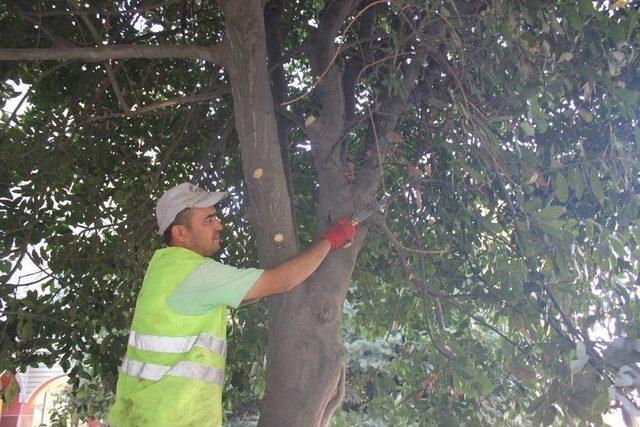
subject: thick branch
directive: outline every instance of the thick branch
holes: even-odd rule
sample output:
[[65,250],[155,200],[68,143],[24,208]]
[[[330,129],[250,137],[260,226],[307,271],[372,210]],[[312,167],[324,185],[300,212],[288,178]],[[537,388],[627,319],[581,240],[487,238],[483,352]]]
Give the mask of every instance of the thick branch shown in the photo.
[[[310,138],[314,151],[314,160],[317,171],[326,167],[342,169],[341,150],[332,151],[332,147],[339,141],[343,133],[345,103],[342,85],[342,72],[335,62],[341,49],[335,46],[335,38],[338,32],[340,25],[352,10],[355,4],[354,0],[339,2],[326,0],[324,9],[321,13],[318,28],[305,43],[309,55],[312,72],[318,77],[317,88],[317,94],[321,108],[321,114],[315,125],[309,128],[314,135]],[[345,34],[353,23],[353,19],[345,30]],[[329,176],[335,175],[338,171],[329,172]],[[334,157],[330,163],[330,156]]]
[[[277,0],[270,3],[264,13],[267,52],[274,103],[276,110],[285,99],[286,95],[287,85],[282,64],[282,50],[280,41],[281,37],[279,22],[285,4],[284,0]],[[293,195],[294,193],[292,180],[289,144],[288,138],[290,130],[290,125],[282,115],[276,115],[276,118],[280,148],[289,197],[293,206]]]
[[335,49],[335,38],[338,34],[340,26],[356,4],[354,0],[336,2],[331,0],[326,0],[324,8],[320,14],[319,24],[318,29],[311,35],[309,49],[312,71],[316,76],[320,75],[323,69],[330,66],[330,59]]
[[132,112],[132,115],[138,115],[147,113],[159,109],[175,105],[190,103],[197,103],[212,100],[220,97],[230,92],[229,87],[224,87],[212,92],[197,95],[176,97],[161,101],[158,101],[140,108],[140,109]]
[[68,48],[24,49],[0,49],[0,61],[64,60],[79,60],[89,62],[99,62],[111,59],[131,59],[135,58],[150,59],[165,59],[169,58],[192,59],[198,59],[224,65],[226,53],[225,45],[219,44],[212,47],[194,46],[160,45],[153,46],[143,45],[126,45]]

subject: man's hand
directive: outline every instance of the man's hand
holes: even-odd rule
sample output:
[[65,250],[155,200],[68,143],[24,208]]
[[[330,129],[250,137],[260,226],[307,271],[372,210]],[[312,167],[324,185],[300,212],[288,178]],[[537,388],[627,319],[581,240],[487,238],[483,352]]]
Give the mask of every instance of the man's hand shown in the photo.
[[320,238],[327,240],[331,245],[331,249],[332,251],[343,247],[348,244],[351,243],[355,235],[356,228],[351,219],[347,218],[343,218],[328,229]]

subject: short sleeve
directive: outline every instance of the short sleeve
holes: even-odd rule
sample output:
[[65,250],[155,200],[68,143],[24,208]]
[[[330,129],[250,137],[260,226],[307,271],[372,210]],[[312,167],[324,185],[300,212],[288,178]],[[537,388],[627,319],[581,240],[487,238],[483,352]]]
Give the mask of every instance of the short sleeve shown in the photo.
[[226,305],[234,308],[238,307],[247,293],[265,270],[251,268],[247,269],[236,268],[211,260],[199,266],[168,296],[167,303],[170,308],[182,315],[200,315],[205,314],[220,305]]

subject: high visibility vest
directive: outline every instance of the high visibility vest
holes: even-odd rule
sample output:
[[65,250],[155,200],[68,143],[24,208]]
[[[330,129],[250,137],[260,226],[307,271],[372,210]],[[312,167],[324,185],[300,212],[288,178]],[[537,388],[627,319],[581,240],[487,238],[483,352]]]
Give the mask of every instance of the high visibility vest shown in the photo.
[[148,267],[137,301],[126,353],[120,371],[117,384],[116,399],[107,420],[113,427],[128,426],[222,426],[222,391],[224,380],[226,345],[226,305],[221,305],[205,315],[180,315],[167,305],[167,297],[195,268],[210,260],[192,251],[182,248],[172,247],[156,251]]

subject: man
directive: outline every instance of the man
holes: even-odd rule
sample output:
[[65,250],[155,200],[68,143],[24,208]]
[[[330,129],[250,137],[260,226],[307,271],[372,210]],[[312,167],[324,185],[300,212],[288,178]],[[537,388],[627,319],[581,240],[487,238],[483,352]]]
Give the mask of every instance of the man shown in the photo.
[[224,198],[225,193],[203,191],[190,183],[183,183],[165,192],[158,202],[156,212],[160,235],[164,236],[168,247],[155,252],[149,264],[137,301],[126,353],[119,375],[115,402],[108,419],[112,426],[220,426],[222,422],[222,401],[226,348],[226,306],[238,307],[241,302],[286,292],[298,286],[315,271],[330,251],[341,248],[354,238],[355,228],[350,220],[341,220],[324,233],[322,238],[294,257],[271,269],[239,269],[225,265],[208,258],[220,249],[220,234],[223,228],[214,205]]

